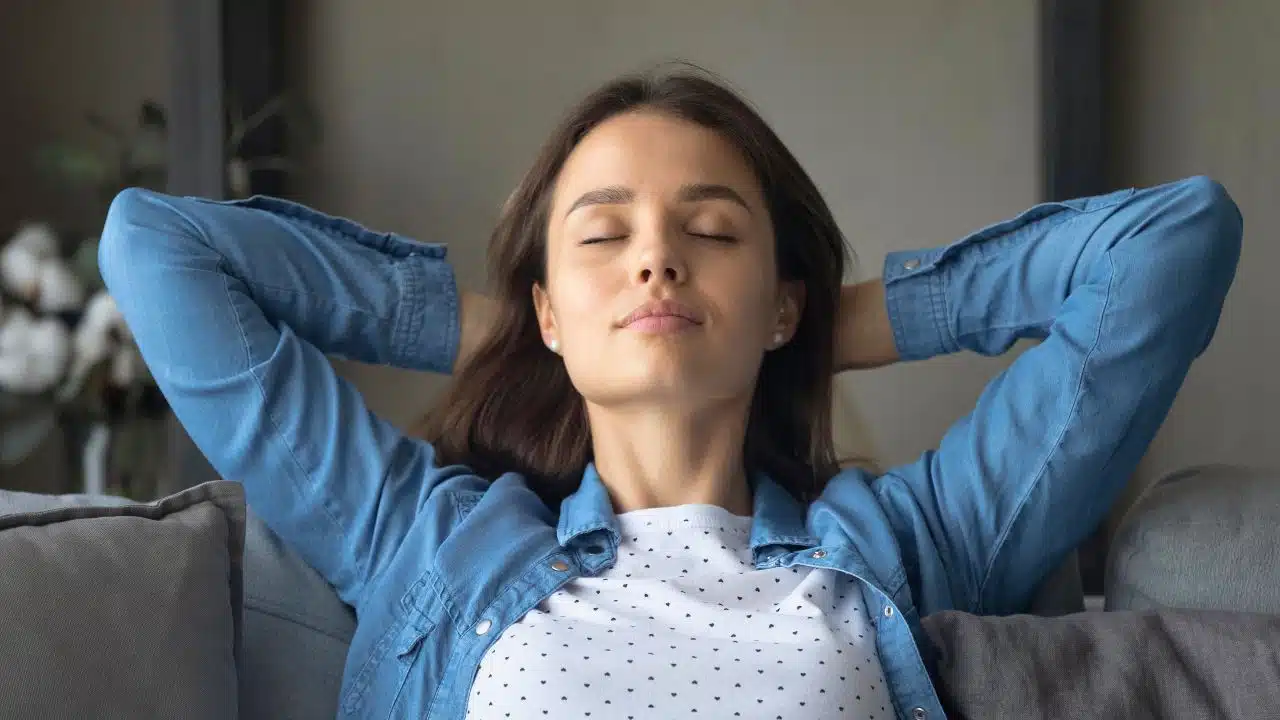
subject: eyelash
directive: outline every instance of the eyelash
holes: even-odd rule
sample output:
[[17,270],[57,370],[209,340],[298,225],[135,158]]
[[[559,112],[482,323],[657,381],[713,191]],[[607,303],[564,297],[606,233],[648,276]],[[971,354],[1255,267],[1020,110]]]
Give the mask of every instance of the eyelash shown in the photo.
[[[736,236],[716,234],[688,233],[690,236],[702,239],[707,239],[728,244],[737,242]],[[612,236],[588,238],[581,242],[582,245],[589,245],[603,243],[609,241],[625,239],[626,235]]]
[[689,233],[692,236],[704,239],[709,239],[725,243],[735,243],[737,240],[736,236],[719,234],[711,234]]

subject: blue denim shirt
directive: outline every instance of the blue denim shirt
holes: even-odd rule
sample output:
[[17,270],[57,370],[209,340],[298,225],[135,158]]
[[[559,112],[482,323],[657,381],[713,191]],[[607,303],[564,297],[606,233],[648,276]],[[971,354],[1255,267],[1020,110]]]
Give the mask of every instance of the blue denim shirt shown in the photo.
[[[444,247],[376,231],[276,198],[218,202],[129,189],[114,201],[101,239],[100,267],[162,391],[194,440],[224,477],[243,481],[250,507],[327,579],[359,615],[339,701],[343,716],[461,718],[480,658],[505,629],[563,584],[612,565],[619,532],[606,488],[592,467],[561,507],[547,507],[514,472],[484,480],[462,466],[440,466],[429,443],[408,437],[369,411],[355,388],[334,374],[326,355],[448,373],[459,345],[458,293]],[[878,648],[899,718],[942,718],[943,710],[931,684],[921,617],[947,608],[994,615],[1024,611],[1036,586],[1103,518],[1162,422],[1191,363],[1210,342],[1241,251],[1242,219],[1223,187],[1202,177],[1164,185],[1041,205],[941,248],[889,254],[884,269],[888,310],[898,351],[908,361],[964,350],[992,355],[1027,337],[1042,340],[990,383],[971,412],[951,426],[937,449],[879,475],[849,469],[832,478],[820,498],[806,508],[765,477],[756,477],[751,545],[757,568],[803,566],[834,569],[858,578],[877,630]]]

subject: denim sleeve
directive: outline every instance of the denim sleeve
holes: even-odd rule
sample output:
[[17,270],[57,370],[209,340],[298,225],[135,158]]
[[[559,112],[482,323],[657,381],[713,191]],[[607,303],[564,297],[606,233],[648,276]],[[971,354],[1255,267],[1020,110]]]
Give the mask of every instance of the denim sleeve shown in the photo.
[[356,605],[362,589],[395,549],[430,490],[444,478],[427,443],[406,436],[370,412],[358,391],[333,371],[326,353],[365,362],[447,372],[453,363],[458,341],[457,295],[452,270],[444,258],[444,248],[370,230],[287,201],[269,198],[219,202],[132,189],[122,192],[111,205],[98,249],[101,272],[158,384],[184,427],[221,476],[243,482],[250,507],[334,586],[346,602]]
[[1242,249],[1242,217],[1224,189],[1213,180],[1197,177],[1159,186],[1037,206],[940,249],[890,254],[886,261],[885,282],[890,320],[901,357],[910,360],[965,350],[986,355],[1002,354],[1018,339],[1041,339],[984,389],[974,409],[948,430],[937,449],[876,479],[874,489],[901,532],[934,544],[951,596],[972,612],[1003,614],[1025,611],[1038,582],[1101,523],[1165,418],[1193,360],[1205,350],[1214,333]]

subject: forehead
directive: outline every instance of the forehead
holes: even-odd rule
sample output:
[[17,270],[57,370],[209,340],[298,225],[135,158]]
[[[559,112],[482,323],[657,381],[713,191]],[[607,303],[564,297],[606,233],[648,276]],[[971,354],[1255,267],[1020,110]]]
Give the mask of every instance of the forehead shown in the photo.
[[641,111],[616,116],[598,125],[581,140],[568,157],[557,179],[553,205],[560,207],[582,193],[604,186],[624,186],[640,194],[667,195],[688,184],[706,183],[726,185],[736,190],[755,206],[762,206],[763,198],[759,184],[745,156],[718,131],[660,113]]

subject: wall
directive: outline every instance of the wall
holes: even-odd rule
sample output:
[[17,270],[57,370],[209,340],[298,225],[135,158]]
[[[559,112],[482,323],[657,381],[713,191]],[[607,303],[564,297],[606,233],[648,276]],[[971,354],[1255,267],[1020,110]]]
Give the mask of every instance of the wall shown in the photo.
[[[679,56],[723,74],[755,103],[815,178],[860,258],[859,275],[876,276],[886,251],[941,244],[1037,201],[1036,3],[993,0],[958,5],[947,0],[883,3],[808,0],[801,6],[763,0],[701,0],[697,2],[454,2],[407,0],[380,2],[378,14],[341,0],[313,0],[302,20],[295,72],[321,115],[326,137],[300,190],[303,199],[330,211],[432,241],[448,241],[461,283],[481,286],[484,247],[497,210],[564,109],[595,85],[621,72]],[[986,380],[1011,359],[952,358],[841,377],[841,445],[897,462],[935,444],[947,426],[970,408]],[[440,381],[345,364],[342,371],[359,382],[374,406],[393,421],[406,422],[421,410]]]
[[1275,241],[1280,222],[1280,86],[1275,77],[1280,64],[1280,4],[1265,0],[1210,4],[1193,0],[1127,0],[1113,4],[1111,51],[1111,176],[1116,186],[1152,184],[1191,174],[1208,173],[1223,182],[1241,207],[1245,220],[1245,242],[1239,270],[1212,347],[1196,365],[1140,471],[1142,483],[1184,465],[1211,461],[1276,466],[1277,424],[1274,418],[1280,403],[1280,376],[1274,371],[1280,352],[1280,303],[1271,274],[1280,263],[1280,245]]
[[48,217],[68,209],[64,199],[33,178],[30,160],[34,148],[45,142],[68,140],[109,150],[112,146],[86,123],[85,113],[92,111],[122,126],[134,125],[140,101],[149,98],[164,102],[170,93],[167,0],[129,0],[122,2],[97,3],[74,0],[6,0],[0,4],[0,94],[0,156],[6,159],[0,166],[0,232],[7,232],[16,222],[33,217]]

